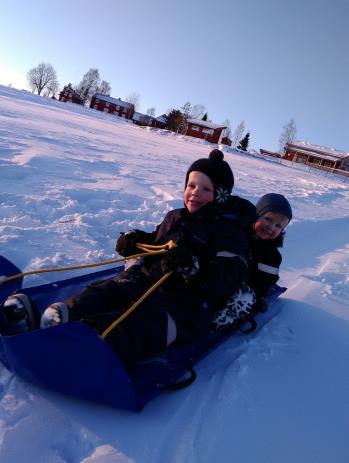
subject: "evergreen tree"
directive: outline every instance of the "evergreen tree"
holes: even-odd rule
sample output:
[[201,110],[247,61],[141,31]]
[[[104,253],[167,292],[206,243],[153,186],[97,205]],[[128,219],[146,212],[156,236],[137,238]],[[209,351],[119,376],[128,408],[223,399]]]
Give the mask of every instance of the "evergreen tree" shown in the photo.
[[183,123],[184,117],[181,111],[177,109],[172,109],[168,114],[168,120],[167,125],[169,130],[171,130],[175,132],[179,131],[181,126]]
[[237,148],[238,149],[243,151],[247,151],[248,146],[249,144],[249,140],[250,134],[251,133],[247,132],[244,138],[240,140],[240,142]]
[[208,113],[206,112],[202,118],[203,121],[207,121],[208,119]]

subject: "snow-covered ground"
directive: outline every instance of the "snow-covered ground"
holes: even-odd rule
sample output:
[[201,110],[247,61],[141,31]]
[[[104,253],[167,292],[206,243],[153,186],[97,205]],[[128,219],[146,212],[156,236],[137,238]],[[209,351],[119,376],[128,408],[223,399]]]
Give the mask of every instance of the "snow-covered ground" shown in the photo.
[[[281,282],[290,289],[277,302],[282,311],[258,332],[245,338],[237,351],[231,338],[197,366],[198,379],[190,388],[174,393],[163,394],[136,414],[60,396],[24,383],[0,364],[0,463],[132,463],[206,463],[210,462],[269,463],[347,463],[349,455],[349,181],[291,164],[281,164],[226,150],[226,158],[235,173],[235,193],[254,202],[263,194],[273,191],[286,195],[293,206],[294,218],[287,231]],[[26,92],[0,86],[0,253],[24,270],[85,263],[114,258],[114,242],[120,231],[134,227],[153,230],[168,210],[182,205],[183,182],[187,168],[194,159],[207,156],[212,146],[201,141],[160,130],[146,130],[114,117],[78,106],[45,99]],[[28,277],[26,284],[31,285],[63,278],[62,273]]]

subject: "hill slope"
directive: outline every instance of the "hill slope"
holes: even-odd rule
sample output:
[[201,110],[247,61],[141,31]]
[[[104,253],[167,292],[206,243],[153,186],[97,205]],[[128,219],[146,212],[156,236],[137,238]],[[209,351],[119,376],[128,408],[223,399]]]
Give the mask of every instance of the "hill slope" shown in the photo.
[[[295,218],[287,232],[281,283],[290,288],[278,302],[281,313],[257,333],[245,338],[242,346],[236,348],[232,338],[197,366],[198,380],[191,388],[172,394],[164,394],[147,406],[141,414],[135,415],[110,408],[65,398],[29,385],[14,377],[0,363],[0,462],[5,463],[26,462],[75,463],[149,462],[153,463],[230,461],[267,463],[346,462],[349,451],[347,432],[349,428],[349,311],[348,307],[349,225],[349,184],[340,179],[309,171],[302,166],[280,164],[229,151],[225,155],[235,174],[235,193],[255,202],[260,195],[273,191],[285,194],[292,204]],[[46,99],[0,85],[0,253],[24,270],[96,261],[114,257],[114,242],[120,231],[135,227],[151,230],[160,222],[167,211],[182,204],[183,181],[188,167],[193,160],[207,156],[212,146],[201,141],[158,130],[145,130],[119,119],[85,108]],[[28,285],[59,279],[60,275],[47,274],[28,279]]]

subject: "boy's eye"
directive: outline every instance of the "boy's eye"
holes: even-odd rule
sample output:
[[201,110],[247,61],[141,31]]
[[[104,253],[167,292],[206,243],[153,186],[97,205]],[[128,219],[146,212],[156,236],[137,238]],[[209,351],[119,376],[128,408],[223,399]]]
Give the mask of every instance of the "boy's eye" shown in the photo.
[[204,191],[212,192],[213,190],[212,189],[208,187],[204,187]]

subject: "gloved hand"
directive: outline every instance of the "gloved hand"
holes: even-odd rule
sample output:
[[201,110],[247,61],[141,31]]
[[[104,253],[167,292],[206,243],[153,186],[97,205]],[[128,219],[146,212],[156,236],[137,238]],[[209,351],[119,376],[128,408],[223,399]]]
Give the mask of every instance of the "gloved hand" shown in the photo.
[[186,278],[190,278],[196,274],[199,270],[199,262],[197,257],[191,255],[186,248],[182,247],[174,247],[169,250],[161,259],[160,263],[161,269],[164,273],[170,272],[171,271],[176,274],[182,274]]
[[140,230],[134,229],[136,230],[130,230],[126,232],[121,234],[119,238],[117,239],[116,246],[115,250],[121,255],[125,257],[142,252],[137,248],[136,243],[143,243],[147,242],[147,237],[149,240],[149,233]]
[[266,299],[262,297],[258,297],[254,305],[254,308],[255,312],[259,312],[264,313],[268,310],[268,304]]

